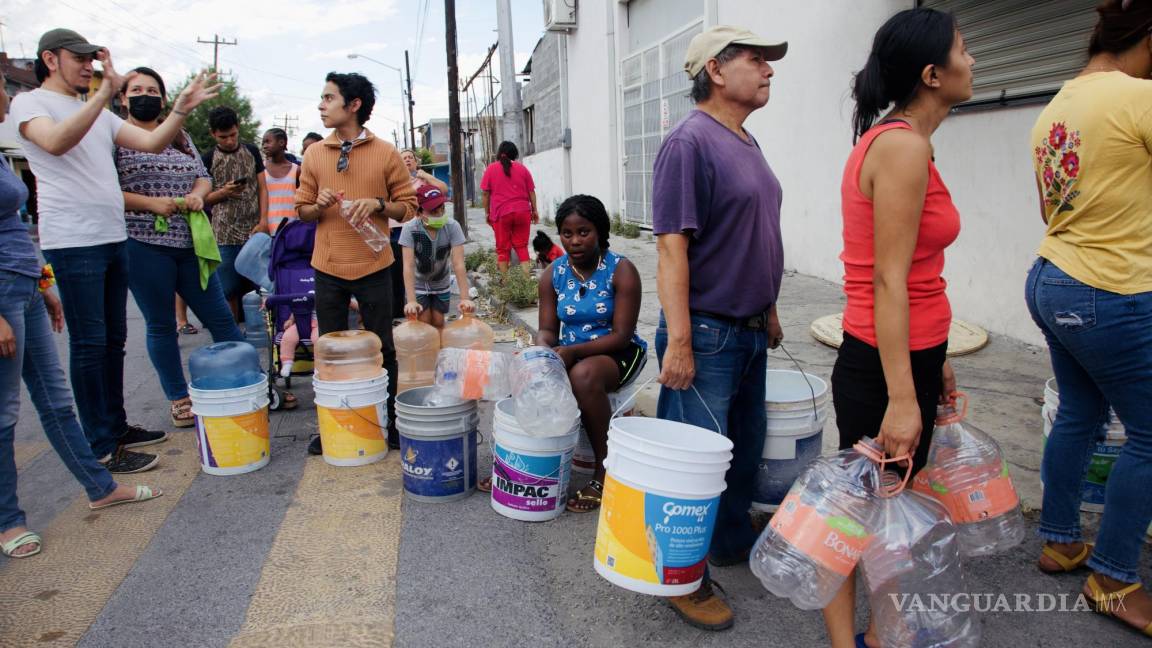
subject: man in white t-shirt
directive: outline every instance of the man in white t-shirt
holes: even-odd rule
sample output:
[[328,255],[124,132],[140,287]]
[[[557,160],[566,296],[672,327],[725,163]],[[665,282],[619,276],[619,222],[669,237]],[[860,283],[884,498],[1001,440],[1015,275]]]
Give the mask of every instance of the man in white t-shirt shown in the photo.
[[[13,98],[10,117],[17,126],[23,148],[37,180],[40,246],[56,275],[69,334],[71,382],[81,422],[95,455],[114,473],[133,473],[150,469],[158,463],[157,456],[124,450],[166,440],[166,434],[128,425],[123,400],[124,349],[126,340],[127,264],[124,201],[114,163],[115,146],[158,153],[165,149],[181,131],[187,112],[216,95],[218,87],[202,74],[192,81],[172,104],[170,116],[152,132],[126,123],[105,108],[133,75],[123,76],[115,71],[109,51],[68,29],[54,29],[41,36],[34,69],[42,87]],[[102,64],[103,80],[97,92],[89,92],[94,60]]]

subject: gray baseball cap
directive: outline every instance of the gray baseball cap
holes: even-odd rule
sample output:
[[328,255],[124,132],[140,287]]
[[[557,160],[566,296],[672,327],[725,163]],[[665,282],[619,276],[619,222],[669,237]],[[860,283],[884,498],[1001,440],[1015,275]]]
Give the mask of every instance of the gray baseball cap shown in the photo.
[[697,35],[689,43],[685,57],[684,68],[689,77],[695,77],[705,66],[708,60],[714,58],[729,45],[741,45],[764,50],[767,60],[774,61],[782,59],[788,50],[788,42],[774,42],[763,38],[746,29],[725,25],[717,25]]
[[72,30],[64,28],[57,28],[44,33],[40,38],[37,51],[37,57],[45,51],[63,48],[78,54],[94,54],[104,47],[89,43],[84,37]]

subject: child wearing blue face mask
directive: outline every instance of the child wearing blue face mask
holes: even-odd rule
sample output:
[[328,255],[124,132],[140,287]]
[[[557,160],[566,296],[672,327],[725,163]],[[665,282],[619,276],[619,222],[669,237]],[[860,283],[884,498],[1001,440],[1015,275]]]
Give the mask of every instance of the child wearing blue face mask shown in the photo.
[[424,184],[416,190],[420,210],[418,217],[404,224],[398,241],[403,250],[403,268],[406,297],[405,316],[417,319],[442,329],[451,298],[450,263],[462,296],[459,305],[461,313],[473,313],[474,305],[467,297],[469,289],[464,260],[465,235],[459,224],[447,217],[444,207],[446,197],[443,191],[434,185]]

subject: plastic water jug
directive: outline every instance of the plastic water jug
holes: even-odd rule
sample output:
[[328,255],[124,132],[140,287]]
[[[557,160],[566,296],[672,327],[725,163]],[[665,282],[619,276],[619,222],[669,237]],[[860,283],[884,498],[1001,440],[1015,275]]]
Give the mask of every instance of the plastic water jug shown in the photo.
[[956,394],[956,404],[939,407],[926,467],[921,470],[913,484],[913,488],[940,501],[948,512],[957,529],[961,554],[969,557],[1000,553],[1017,545],[1025,538],[1026,530],[1018,495],[1009,475],[1008,465],[997,442],[984,432],[964,421],[968,403],[965,394]]
[[[955,648],[980,646],[980,626],[970,605],[961,605],[951,597],[966,592],[956,530],[940,502],[909,489],[893,497],[877,499],[877,529],[872,542],[863,553],[861,563],[868,588],[872,619],[882,646],[886,648]],[[886,472],[881,479],[886,485],[897,479],[894,473]]]
[[434,381],[436,388],[429,397],[429,404],[436,406],[446,405],[458,400],[487,400],[494,401],[506,398],[511,394],[512,355],[506,353],[484,350],[449,348],[442,348],[437,357]]
[[441,348],[456,348],[482,350],[491,350],[494,345],[494,333],[489,325],[470,314],[463,314],[460,318],[445,325],[441,335]]
[[318,379],[326,381],[343,381],[369,379],[379,376],[383,371],[382,343],[374,333],[364,330],[340,331],[325,334],[319,338],[315,350],[315,374]]
[[259,355],[255,347],[245,342],[230,341],[210,344],[194,351],[189,357],[189,368],[193,387],[205,390],[232,389],[249,386],[260,382],[264,377]]
[[437,358],[440,348],[440,333],[438,329],[414,318],[410,318],[393,329],[393,340],[397,355],[398,368],[397,385],[399,391],[433,384],[435,376]]
[[246,341],[257,348],[268,348],[269,340],[262,298],[258,291],[253,291],[244,295],[242,302],[245,323]]
[[517,420],[526,435],[539,437],[559,436],[567,433],[572,421],[580,415],[564,362],[552,349],[541,346],[532,346],[515,356],[512,380],[512,390]]
[[814,460],[795,482],[754,547],[750,562],[752,571],[766,588],[775,595],[789,599],[800,609],[820,609],[826,607],[852,572],[875,532],[879,513],[876,499],[886,493],[881,489],[880,474],[883,464],[908,458],[891,459],[884,457],[882,448],[873,439],[865,438],[852,449]]

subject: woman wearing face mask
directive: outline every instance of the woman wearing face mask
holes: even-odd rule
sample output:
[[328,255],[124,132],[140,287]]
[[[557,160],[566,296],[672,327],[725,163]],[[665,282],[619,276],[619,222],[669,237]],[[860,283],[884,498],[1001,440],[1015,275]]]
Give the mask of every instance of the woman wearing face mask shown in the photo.
[[[167,398],[171,401],[172,425],[183,428],[195,424],[179,350],[175,311],[175,295],[179,294],[211,333],[214,341],[238,341],[244,339],[234,321],[214,269],[219,260],[211,228],[203,211],[205,197],[211,189],[211,180],[188,134],[183,132],[162,153],[154,154],[118,147],[115,158],[125,202],[130,270],[129,286],[147,324],[147,348]],[[159,126],[166,103],[164,80],[152,69],[139,67],[122,90],[121,102],[128,106],[130,123],[150,131]]]

